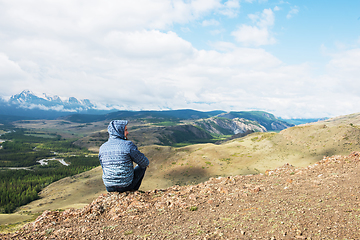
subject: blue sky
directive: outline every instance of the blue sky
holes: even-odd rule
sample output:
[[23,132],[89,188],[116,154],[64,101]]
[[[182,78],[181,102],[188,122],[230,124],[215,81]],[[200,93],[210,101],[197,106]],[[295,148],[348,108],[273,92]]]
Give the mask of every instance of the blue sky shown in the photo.
[[331,117],[360,112],[360,22],[360,1],[330,1],[212,0],[147,0],[123,1],[67,0],[58,1],[32,0],[0,0],[0,95],[5,99],[26,89],[39,93],[69,97],[86,98],[102,106],[109,104],[117,105],[120,109],[137,110],[182,109],[241,111],[246,110],[264,110],[284,118]]

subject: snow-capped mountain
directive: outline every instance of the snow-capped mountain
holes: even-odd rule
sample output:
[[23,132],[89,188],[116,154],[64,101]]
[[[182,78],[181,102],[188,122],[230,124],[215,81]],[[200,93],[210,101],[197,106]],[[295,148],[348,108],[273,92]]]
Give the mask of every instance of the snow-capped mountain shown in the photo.
[[55,119],[59,117],[65,116],[78,113],[87,114],[105,114],[110,112],[117,111],[116,107],[110,107],[94,104],[88,99],[78,99],[74,97],[67,98],[56,96],[58,95],[52,96],[45,93],[41,94],[36,94],[28,90],[24,90],[21,93],[11,96],[9,100],[6,100],[0,97],[0,120],[8,118],[5,116],[11,116],[23,118],[40,119]]
[[11,105],[15,105],[18,107],[28,109],[33,109],[50,110],[70,112],[75,112],[84,111],[97,108],[88,99],[79,100],[75,97],[71,97],[67,99],[61,99],[58,95],[52,96],[45,93],[41,95],[37,95],[32,92],[28,90],[25,90],[20,93],[12,96],[7,102]]

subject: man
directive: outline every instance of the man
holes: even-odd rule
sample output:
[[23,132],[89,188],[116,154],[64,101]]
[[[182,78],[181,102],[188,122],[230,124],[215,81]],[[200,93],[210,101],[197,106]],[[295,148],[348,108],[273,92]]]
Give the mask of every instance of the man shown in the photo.
[[[103,170],[103,174],[102,178],[105,186],[108,192],[123,192],[127,191],[138,190],[140,186],[146,170],[149,165],[149,161],[145,155],[139,151],[136,145],[127,139],[128,133],[127,128],[128,120],[115,120],[110,122],[108,127],[109,139],[100,147],[99,154],[99,159]],[[134,169],[133,165],[134,161],[137,165]]]

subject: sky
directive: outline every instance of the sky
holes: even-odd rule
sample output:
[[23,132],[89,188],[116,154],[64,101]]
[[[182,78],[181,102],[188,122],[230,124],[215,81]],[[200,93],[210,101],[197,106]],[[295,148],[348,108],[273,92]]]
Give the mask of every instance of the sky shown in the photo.
[[360,112],[360,1],[290,0],[123,0],[0,0],[0,96],[5,99],[26,89],[35,93],[87,99],[100,105],[116,105],[125,110],[156,110],[181,109],[238,111],[259,110],[266,111],[283,118],[309,118],[332,117]]

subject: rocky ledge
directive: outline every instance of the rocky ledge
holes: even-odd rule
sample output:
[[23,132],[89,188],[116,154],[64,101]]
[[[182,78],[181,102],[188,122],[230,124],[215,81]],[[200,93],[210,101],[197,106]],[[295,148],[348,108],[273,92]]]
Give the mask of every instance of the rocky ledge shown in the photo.
[[72,209],[64,211],[46,211],[33,222],[28,224],[17,232],[8,234],[0,234],[0,239],[360,239],[360,233],[360,180],[359,152],[354,152],[347,156],[339,156],[325,157],[319,162],[306,168],[296,168],[287,164],[275,170],[268,170],[265,174],[241,176],[212,178],[206,182],[191,186],[175,186],[165,189],[160,189],[144,192],[109,193],[100,196],[90,204],[82,209]]

